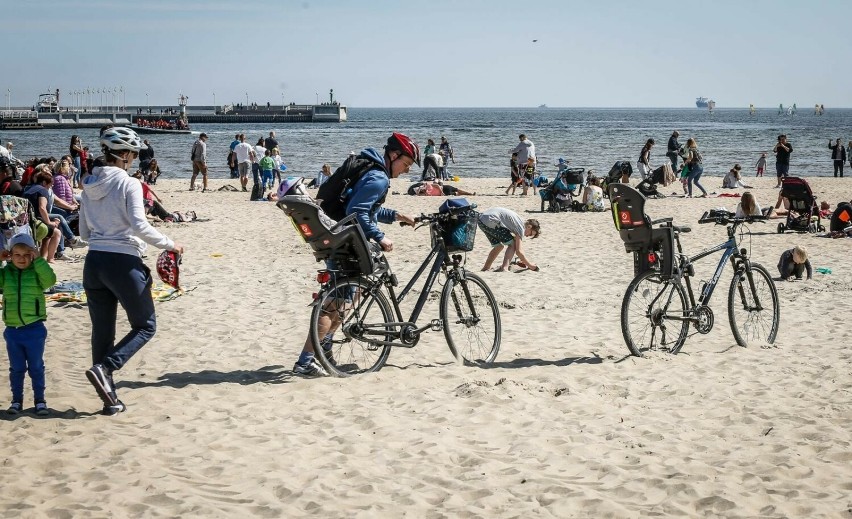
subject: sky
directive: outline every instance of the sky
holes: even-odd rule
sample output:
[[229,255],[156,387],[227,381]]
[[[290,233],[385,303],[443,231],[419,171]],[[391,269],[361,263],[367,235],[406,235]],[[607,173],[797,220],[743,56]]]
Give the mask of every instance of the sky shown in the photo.
[[613,0],[432,0],[428,2],[401,0],[266,0],[258,3],[212,0],[42,0],[38,1],[0,0],[5,25],[0,38],[5,64],[0,83],[5,105],[32,106],[39,93],[60,88],[66,105],[72,102],[67,92],[89,88],[123,88],[126,105],[175,105],[179,92],[188,96],[190,105],[213,105],[248,102],[307,103],[326,100],[332,88],[338,101],[351,107],[556,107],[693,107],[697,96],[712,98],[719,108],[786,105],[852,107],[852,34],[852,3],[848,0],[631,1]]

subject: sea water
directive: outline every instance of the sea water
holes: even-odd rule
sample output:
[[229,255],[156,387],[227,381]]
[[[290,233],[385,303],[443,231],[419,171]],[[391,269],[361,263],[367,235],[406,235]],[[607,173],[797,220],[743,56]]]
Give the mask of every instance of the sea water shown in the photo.
[[[802,176],[831,176],[833,172],[828,142],[840,137],[845,146],[852,138],[852,109],[827,109],[822,117],[804,109],[792,116],[777,114],[777,109],[765,108],[750,116],[748,109],[717,109],[711,113],[705,109],[511,108],[350,108],[346,123],[226,124],[193,124],[193,135],[142,135],[151,143],[166,178],[188,178],[191,172],[190,151],[200,131],[208,134],[208,162],[212,178],[228,178],[226,160],[229,145],[236,133],[245,133],[250,145],[275,130],[289,174],[314,177],[326,161],[335,169],[351,151],[382,146],[392,131],[407,133],[424,148],[429,137],[439,144],[441,135],[447,137],[454,150],[456,162],[448,164],[451,174],[463,177],[509,177],[509,150],[518,143],[518,134],[525,133],[536,145],[540,171],[552,177],[559,157],[569,160],[572,166],[595,170],[604,176],[618,159],[635,163],[647,138],[657,140],[650,159],[654,167],[666,160],[666,144],[673,130],[679,130],[681,145],[690,137],[696,138],[704,159],[705,176],[722,176],[737,162],[743,167],[744,178],[753,175],[760,152],[767,152],[767,176],[775,176],[773,148],[779,134],[785,133],[793,147],[790,174]],[[84,144],[97,151],[98,129],[0,131],[1,142],[13,141],[17,158],[67,154],[72,134],[80,136]]]

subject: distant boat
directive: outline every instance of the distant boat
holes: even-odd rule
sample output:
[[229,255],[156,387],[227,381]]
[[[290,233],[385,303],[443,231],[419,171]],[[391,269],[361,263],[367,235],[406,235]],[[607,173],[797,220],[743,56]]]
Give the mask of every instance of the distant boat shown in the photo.
[[134,125],[127,126],[132,129],[136,132],[140,134],[190,134],[192,130],[186,129],[173,129],[150,127]]
[[713,101],[707,98],[703,97],[699,97],[697,98],[696,99],[696,107],[699,108],[708,108],[708,103]]
[[708,110],[711,114],[712,113],[715,107],[715,101],[711,100],[709,100],[707,104]]
[[543,109],[548,108],[546,104],[542,104],[538,106],[538,108]]

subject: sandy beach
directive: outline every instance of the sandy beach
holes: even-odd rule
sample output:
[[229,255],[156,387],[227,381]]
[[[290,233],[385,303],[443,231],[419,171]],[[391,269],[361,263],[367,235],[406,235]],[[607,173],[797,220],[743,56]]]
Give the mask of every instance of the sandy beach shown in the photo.
[[[634,271],[608,212],[543,214],[537,196],[503,196],[506,179],[480,179],[456,184],[474,192],[479,209],[501,206],[541,221],[543,236],[524,245],[541,272],[482,273],[502,305],[503,342],[497,361],[486,369],[456,366],[442,333],[427,333],[415,349],[395,349],[381,372],[347,379],[301,379],[290,372],[306,334],[317,263],[282,212],[272,203],[248,202],[248,193],[214,190],[237,181],[211,180],[212,193],[188,192],[188,180],[162,180],[154,186],[169,211],[195,210],[205,221],[156,225],[187,248],[181,272],[184,295],[158,304],[158,335],[115,377],[128,412],[112,417],[100,416],[101,402],[83,374],[91,364],[88,309],[77,303],[51,303],[48,308],[47,397],[53,416],[35,417],[27,379],[27,412],[17,417],[1,415],[2,517],[615,517],[852,517],[852,379],[848,299],[852,287],[851,240],[775,231],[776,222],[755,226],[743,245],[775,276],[779,254],[799,243],[808,248],[813,266],[832,269],[810,281],[778,282],[782,321],[776,344],[767,348],[737,347],[727,322],[726,296],[732,272],[728,268],[711,303],[717,322],[709,335],[690,335],[681,354],[631,358],[622,338],[619,317],[621,299]],[[695,223],[703,211],[723,206],[733,210],[738,198],[668,199],[648,201],[647,213],[694,227],[682,242],[690,252],[725,241],[724,228]],[[396,247],[388,258],[400,280],[407,282],[429,250],[429,230],[384,226]],[[404,196],[409,181],[396,179],[385,206],[413,214],[435,211],[443,198]],[[809,178],[816,196],[833,204],[850,199],[852,179]],[[748,178],[762,207],[775,203],[774,177]],[[54,264],[59,281],[81,281],[83,262]],[[489,250],[481,232],[467,265],[478,271]],[[698,279],[708,279],[719,258],[715,255],[698,264]],[[721,178],[705,178],[707,190],[720,193]],[[434,300],[420,319],[437,318]],[[158,251],[149,248],[146,261],[153,269]],[[4,354],[3,387],[8,389]]]

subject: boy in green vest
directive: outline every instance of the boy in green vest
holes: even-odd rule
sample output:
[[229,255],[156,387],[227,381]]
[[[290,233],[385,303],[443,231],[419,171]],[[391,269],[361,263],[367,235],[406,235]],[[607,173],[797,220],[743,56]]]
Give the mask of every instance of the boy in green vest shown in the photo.
[[44,322],[47,318],[44,291],[56,283],[56,275],[46,260],[39,255],[33,238],[26,234],[18,234],[11,238],[8,249],[0,251],[0,260],[9,262],[0,271],[0,287],[3,291],[3,320],[6,325],[4,333],[9,358],[12,401],[7,414],[19,414],[23,408],[24,375],[29,371],[34,395],[36,414],[42,416],[50,414],[45,399],[45,370],[43,357],[47,332]]

